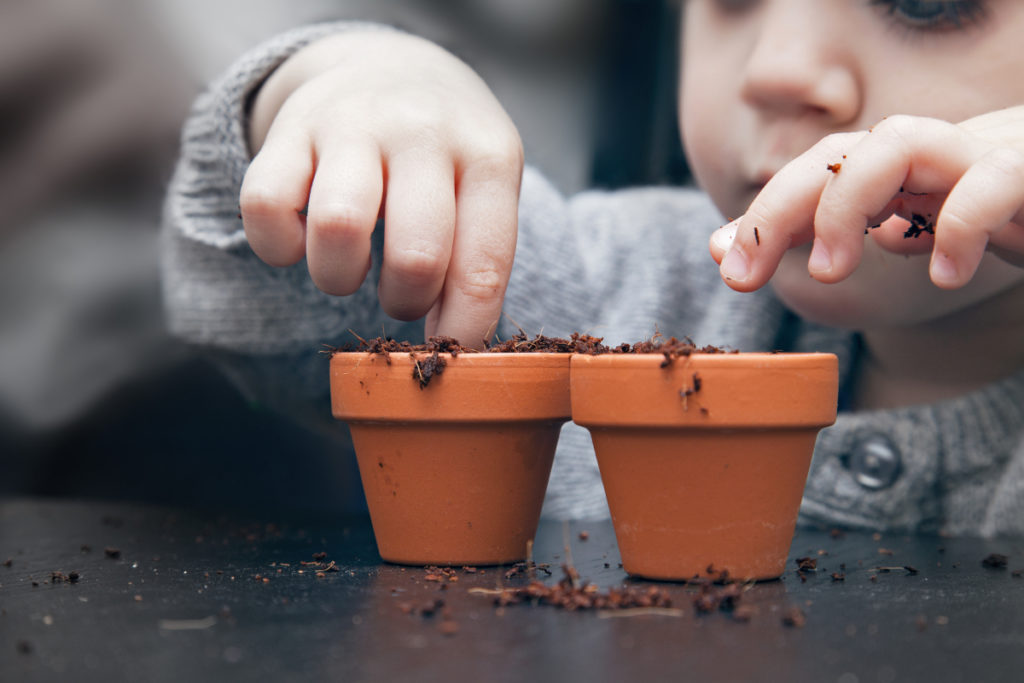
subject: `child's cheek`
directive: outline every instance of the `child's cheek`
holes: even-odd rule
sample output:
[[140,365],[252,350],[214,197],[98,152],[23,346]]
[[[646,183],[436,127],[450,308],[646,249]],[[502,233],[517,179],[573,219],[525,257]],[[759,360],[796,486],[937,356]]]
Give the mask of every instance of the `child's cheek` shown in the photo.
[[777,296],[792,311],[802,318],[818,324],[857,329],[864,323],[864,302],[871,298],[861,296],[852,279],[836,284],[823,284],[810,277],[807,268],[811,245],[807,244],[789,250],[784,255],[770,283]]
[[680,105],[680,126],[684,149],[692,171],[699,187],[705,191],[723,214],[737,216],[746,208],[736,206],[736,201],[729,189],[730,166],[728,147],[719,140],[717,128],[707,110],[692,98],[686,99]]

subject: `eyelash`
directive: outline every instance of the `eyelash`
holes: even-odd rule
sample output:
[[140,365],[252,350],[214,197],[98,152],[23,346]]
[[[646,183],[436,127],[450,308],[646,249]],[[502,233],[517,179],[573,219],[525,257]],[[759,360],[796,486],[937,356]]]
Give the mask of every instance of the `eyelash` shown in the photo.
[[[894,22],[912,31],[939,32],[961,29],[981,23],[986,17],[986,8],[981,0],[870,0],[871,5],[881,8]],[[913,10],[926,7],[930,10],[930,16],[913,16]]]

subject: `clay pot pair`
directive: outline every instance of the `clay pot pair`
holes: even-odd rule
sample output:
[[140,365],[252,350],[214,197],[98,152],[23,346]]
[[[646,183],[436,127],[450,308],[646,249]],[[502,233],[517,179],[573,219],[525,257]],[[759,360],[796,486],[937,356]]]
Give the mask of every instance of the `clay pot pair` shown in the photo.
[[770,579],[783,572],[817,432],[836,418],[837,360],[832,354],[691,353],[668,362],[662,354],[476,353],[442,354],[446,365],[425,387],[413,379],[426,354],[335,353],[330,361],[333,415],[349,423],[381,558],[394,563],[468,565],[501,564],[523,560],[537,527],[560,427],[570,418],[591,432],[625,571],[634,576],[678,580],[724,572],[735,579]]

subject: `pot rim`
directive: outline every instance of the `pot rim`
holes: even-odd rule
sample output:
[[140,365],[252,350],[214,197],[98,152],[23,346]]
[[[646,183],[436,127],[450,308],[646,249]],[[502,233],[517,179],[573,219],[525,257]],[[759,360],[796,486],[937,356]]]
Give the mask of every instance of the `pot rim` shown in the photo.
[[[750,352],[727,351],[718,353],[697,351],[692,353],[673,357],[673,362],[696,362],[718,364],[772,363],[777,364],[819,362],[837,358],[835,354],[826,352],[766,352],[762,351]],[[590,363],[612,364],[616,363],[633,364],[646,364],[657,358],[659,365],[665,358],[664,354],[657,352],[648,353],[611,353],[595,354],[575,353],[570,355],[583,359]]]
[[402,352],[389,354],[362,352],[341,352],[332,356],[330,372],[332,412],[336,418],[348,421],[466,423],[501,423],[531,421],[568,421],[571,413],[569,394],[570,353],[460,353],[453,357],[451,353],[438,353],[447,362],[442,372],[432,377],[427,385],[421,387],[413,376],[413,359],[421,362],[432,356],[432,352]]
[[832,353],[775,353],[753,352],[678,356],[665,366],[663,354],[575,355],[572,360],[570,378],[573,422],[589,428],[632,427],[685,428],[754,428],[823,427],[835,422],[838,399],[838,358]]
[[[531,359],[540,364],[552,364],[569,363],[572,353],[561,352],[479,352],[463,351],[455,354],[448,352],[438,352],[438,356],[453,363],[461,363],[465,360],[466,364],[479,365],[497,365],[512,361],[521,365],[527,365],[527,359]],[[421,359],[433,356],[433,351],[395,352],[337,351],[331,354],[331,362],[348,365],[370,359],[380,358],[386,362],[390,359],[395,359],[400,362],[407,362],[411,358]]]

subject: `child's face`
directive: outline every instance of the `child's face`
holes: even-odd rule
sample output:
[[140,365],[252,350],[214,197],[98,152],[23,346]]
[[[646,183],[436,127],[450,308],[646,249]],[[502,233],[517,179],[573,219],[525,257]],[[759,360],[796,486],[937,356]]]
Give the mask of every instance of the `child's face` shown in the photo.
[[[680,113],[683,138],[696,178],[726,217],[741,216],[766,181],[787,162],[831,132],[867,129],[889,114],[923,115],[956,122],[987,112],[1024,102],[1024,49],[1024,1],[1009,0],[685,0]],[[906,258],[880,250],[868,239],[864,259],[854,276],[836,285],[823,285],[809,278],[806,267],[809,247],[793,249],[784,258],[772,282],[781,297],[799,313],[827,323],[857,328],[934,318],[989,297],[1019,281],[1022,272],[1001,262],[985,263],[970,285],[948,293],[930,285],[927,274],[928,255]]]

